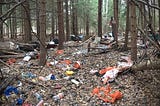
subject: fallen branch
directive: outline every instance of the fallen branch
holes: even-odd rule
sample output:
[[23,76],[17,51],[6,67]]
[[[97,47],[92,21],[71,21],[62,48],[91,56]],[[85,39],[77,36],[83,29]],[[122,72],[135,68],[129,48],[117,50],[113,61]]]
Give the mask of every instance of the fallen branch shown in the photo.
[[4,55],[0,56],[0,59],[9,58],[21,58],[25,56],[25,54],[19,54],[15,55]]
[[16,76],[11,76],[13,77],[10,77],[4,80],[6,81],[2,82],[1,86],[0,87],[0,94],[1,96],[4,92],[4,91],[8,85],[10,85],[13,81],[14,83],[14,81],[16,78]]
[[[1,63],[10,68],[10,69],[15,71],[18,72],[18,70],[13,67],[12,67],[6,63],[1,59],[0,58],[0,63]],[[20,72],[19,74],[21,74]]]
[[138,63],[140,64],[136,64],[131,67],[131,69],[137,71],[144,70],[148,70],[155,69],[153,70],[160,69],[160,60],[157,61],[155,61],[149,62],[149,61]]
[[19,78],[20,81],[24,82],[35,85],[40,86],[44,88],[49,89],[47,87],[40,83],[36,83],[26,79],[23,79]]
[[138,27],[138,31],[139,29],[142,33],[143,37],[146,37],[148,41],[149,40],[158,50],[160,50],[159,46],[151,39],[148,37],[142,29]]

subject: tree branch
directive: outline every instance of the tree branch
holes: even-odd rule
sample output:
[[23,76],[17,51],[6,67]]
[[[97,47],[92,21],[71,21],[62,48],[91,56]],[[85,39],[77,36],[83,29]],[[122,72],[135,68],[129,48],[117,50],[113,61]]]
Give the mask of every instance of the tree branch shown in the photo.
[[18,2],[19,3],[15,5],[5,13],[4,14],[0,16],[0,20],[3,22],[7,19],[2,19],[7,16],[7,15],[12,13],[14,9],[26,1],[27,0],[22,0],[24,1]]
[[159,7],[155,5],[148,4],[148,3],[142,0],[131,0],[134,2],[139,2],[143,4],[147,5],[152,8],[159,10],[160,10],[160,7]]

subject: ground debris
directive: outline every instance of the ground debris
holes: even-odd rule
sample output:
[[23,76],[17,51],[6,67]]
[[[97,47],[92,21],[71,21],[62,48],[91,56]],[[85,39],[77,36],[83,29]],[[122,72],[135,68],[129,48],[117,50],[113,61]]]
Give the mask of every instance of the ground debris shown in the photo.
[[[69,47],[71,46],[66,47],[63,53],[59,55],[56,54],[56,49],[48,50],[48,55],[47,64],[43,68],[38,66],[38,58],[33,58],[27,61],[23,61],[23,58],[17,59],[15,63],[11,64],[10,67],[16,69],[16,71],[8,69],[4,65],[1,69],[4,73],[4,78],[14,75],[19,73],[19,77],[15,80],[14,80],[12,84],[8,84],[8,86],[11,85],[17,88],[19,94],[15,94],[13,91],[7,98],[5,94],[2,94],[0,99],[2,106],[11,105],[21,103],[20,100],[24,100],[21,105],[26,106],[32,105],[35,106],[41,103],[45,106],[98,106],[96,105],[103,106],[128,106],[147,105],[158,106],[160,97],[159,88],[160,90],[160,83],[159,74],[160,74],[159,70],[149,70],[137,71],[133,73],[128,71],[117,76],[113,82],[109,82],[111,87],[115,91],[119,90],[122,94],[122,98],[115,101],[115,103],[111,103],[105,102],[96,97],[92,95],[92,90],[96,87],[106,87],[107,85],[102,83],[101,78],[102,76],[97,72],[103,68],[117,66],[117,63],[120,59],[122,55],[120,52],[113,50],[109,52],[101,54],[91,55],[84,50],[86,49],[79,46],[75,46]],[[75,63],[79,63],[76,66]],[[0,81],[3,83],[3,80]]]

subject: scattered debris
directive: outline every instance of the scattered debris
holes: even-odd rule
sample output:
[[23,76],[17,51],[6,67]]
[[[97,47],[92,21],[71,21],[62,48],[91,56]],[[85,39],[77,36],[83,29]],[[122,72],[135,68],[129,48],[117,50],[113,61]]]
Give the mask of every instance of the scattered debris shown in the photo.
[[[57,50],[56,48],[48,49],[48,56],[46,66],[42,69],[38,64],[38,51],[34,51],[26,52],[23,58],[7,58],[6,62],[2,60],[0,61],[4,64],[1,68],[1,73],[3,76],[0,85],[0,92],[1,96],[0,100],[2,105],[10,105],[35,106],[54,106],[62,104],[69,105],[82,105],[86,106],[95,105],[102,105],[113,106],[120,105],[118,106],[127,105],[138,105],[137,100],[146,100],[145,96],[147,91],[145,91],[146,88],[142,87],[143,89],[139,88],[140,86],[139,80],[146,80],[146,82],[151,81],[140,77],[136,77],[136,74],[129,73],[127,74],[118,74],[131,68],[133,64],[128,53],[127,52],[125,56],[117,51],[113,51],[107,52],[102,54],[92,55],[86,51],[88,49],[81,46],[66,46],[65,50]],[[156,85],[160,83],[158,78],[152,78],[156,81]],[[138,76],[146,77],[142,73],[142,72],[138,72]],[[143,104],[149,104],[150,101],[147,101]],[[66,43],[65,45],[70,45],[70,43]],[[150,78],[153,74],[151,71]],[[139,102],[140,105],[144,103]],[[84,43],[87,45],[88,43]],[[146,71],[143,73],[147,73]]]

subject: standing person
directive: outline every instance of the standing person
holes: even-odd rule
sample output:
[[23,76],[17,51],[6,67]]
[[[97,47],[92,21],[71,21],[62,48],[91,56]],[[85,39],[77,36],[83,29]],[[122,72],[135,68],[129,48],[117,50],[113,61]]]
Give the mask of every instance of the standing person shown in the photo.
[[114,39],[115,42],[115,32],[116,22],[113,17],[111,17],[110,24],[110,25],[112,29],[112,35]]

